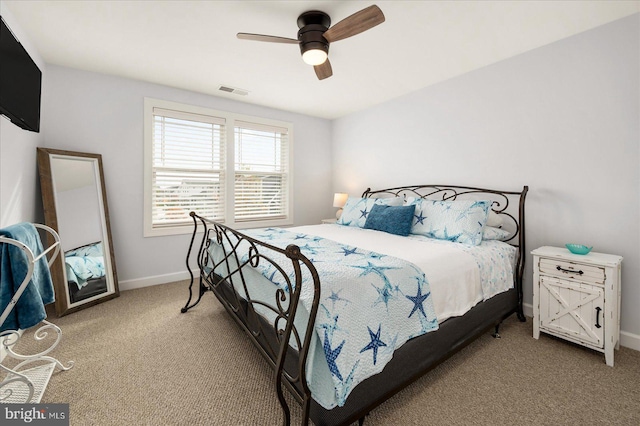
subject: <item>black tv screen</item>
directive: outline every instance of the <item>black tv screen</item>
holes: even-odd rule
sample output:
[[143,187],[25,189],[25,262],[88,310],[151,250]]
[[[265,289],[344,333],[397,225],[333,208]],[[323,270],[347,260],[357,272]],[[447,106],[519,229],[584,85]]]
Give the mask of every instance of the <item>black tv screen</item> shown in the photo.
[[24,129],[39,133],[40,121],[41,80],[42,76],[41,72],[22,45],[14,36],[2,18],[0,16],[0,113],[6,116],[15,124]]

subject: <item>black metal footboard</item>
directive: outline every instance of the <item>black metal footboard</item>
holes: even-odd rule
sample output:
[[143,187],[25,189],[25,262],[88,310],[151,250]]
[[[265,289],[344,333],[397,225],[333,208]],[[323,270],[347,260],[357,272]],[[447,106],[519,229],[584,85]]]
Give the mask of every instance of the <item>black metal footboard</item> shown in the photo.
[[[203,294],[209,290],[213,292],[231,316],[245,332],[274,369],[277,396],[283,411],[283,424],[290,425],[290,411],[283,394],[282,385],[286,386],[303,408],[303,424],[308,423],[311,398],[311,393],[307,385],[305,368],[320,298],[320,282],[317,271],[309,259],[302,254],[298,246],[290,245],[282,249],[254,239],[226,226],[209,220],[191,212],[194,223],[194,229],[187,257],[187,267],[191,276],[188,301],[182,309],[183,313],[198,304]],[[251,268],[256,268],[263,261],[273,266],[279,275],[279,281],[286,283],[285,288],[277,288],[273,293],[273,301],[254,298],[247,278]],[[197,254],[199,290],[197,298],[192,304],[194,278],[189,262],[198,231],[204,231]],[[295,317],[298,311],[300,295],[303,286],[313,286],[314,296],[308,319]],[[291,261],[290,265],[277,264],[272,258],[277,252]],[[215,259],[211,252],[212,245],[217,245]],[[299,330],[301,321],[306,322],[303,330]]]

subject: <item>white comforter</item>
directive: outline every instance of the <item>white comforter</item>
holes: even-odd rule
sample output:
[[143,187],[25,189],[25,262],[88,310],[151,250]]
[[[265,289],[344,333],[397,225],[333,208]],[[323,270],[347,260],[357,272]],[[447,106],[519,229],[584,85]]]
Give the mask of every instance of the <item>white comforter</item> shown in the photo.
[[406,237],[354,227],[324,224],[288,228],[289,231],[315,235],[349,245],[407,260],[422,269],[429,281],[437,319],[440,323],[448,318],[462,315],[479,302],[513,287],[513,266],[515,261],[516,249],[508,244],[497,241],[484,241],[480,246],[472,246],[413,235]]

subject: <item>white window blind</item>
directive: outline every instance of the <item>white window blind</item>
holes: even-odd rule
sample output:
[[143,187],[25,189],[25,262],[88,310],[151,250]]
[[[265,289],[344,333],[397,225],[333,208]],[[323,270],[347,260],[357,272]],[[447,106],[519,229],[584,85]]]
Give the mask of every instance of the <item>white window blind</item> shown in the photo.
[[153,229],[192,223],[188,213],[192,210],[205,217],[218,221],[224,221],[225,211],[225,119],[206,115],[183,112],[153,107],[152,147],[151,210],[152,225]]
[[188,212],[195,211],[199,216],[234,227],[243,228],[292,225],[293,221],[292,207],[293,199],[292,150],[293,127],[291,123],[233,113],[157,99],[145,98],[144,153],[144,237],[193,233],[193,221]]
[[289,213],[289,181],[290,177],[289,164],[289,136],[287,128],[253,123],[237,120],[234,127],[235,138],[234,211],[234,221],[238,222],[286,218]]

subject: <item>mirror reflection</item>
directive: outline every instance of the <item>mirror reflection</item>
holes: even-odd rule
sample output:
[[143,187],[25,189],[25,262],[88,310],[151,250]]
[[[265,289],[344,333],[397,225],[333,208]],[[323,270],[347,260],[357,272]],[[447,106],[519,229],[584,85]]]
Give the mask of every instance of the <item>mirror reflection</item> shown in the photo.
[[51,160],[51,166],[55,193],[59,232],[61,236],[61,243],[64,254],[66,280],[68,285],[68,293],[71,304],[108,292],[105,274],[105,264],[101,217],[101,212],[96,183],[95,160],[85,159],[62,158],[54,156]]
[[88,154],[46,149],[39,149],[38,156],[45,212],[45,222],[57,230],[60,236],[64,262],[59,271],[52,271],[56,290],[56,311],[62,315],[118,295],[117,282],[109,229],[108,214],[101,167],[101,157],[96,154]]

